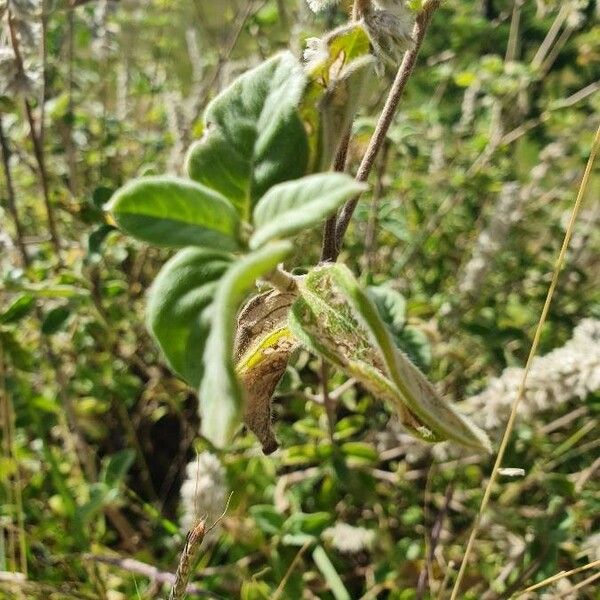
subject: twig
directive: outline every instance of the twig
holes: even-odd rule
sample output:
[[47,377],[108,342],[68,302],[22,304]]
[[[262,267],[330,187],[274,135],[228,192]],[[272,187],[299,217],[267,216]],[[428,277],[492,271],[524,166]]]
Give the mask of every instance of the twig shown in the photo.
[[245,3],[235,19],[234,28],[226,44],[225,50],[219,56],[217,62],[212,72],[207,78],[205,83],[200,90],[195,90],[191,96],[197,99],[188,110],[188,129],[200,117],[210,93],[220,74],[224,64],[226,64],[237,43],[239,38],[243,31],[248,19],[264,5],[266,0],[259,3],[255,0]]
[[439,542],[442,531],[443,523],[448,511],[454,491],[452,484],[448,484],[444,498],[444,502],[437,515],[431,531],[429,546],[425,563],[419,576],[417,587],[416,596],[417,600],[424,598],[429,586],[429,576],[430,566],[433,562],[436,548]]
[[276,269],[264,277],[264,280],[273,286],[277,290],[282,293],[297,293],[298,287],[298,283],[297,278],[290,273],[284,270],[281,265],[276,268]]
[[[335,254],[336,248],[336,236],[335,238],[337,219],[338,217],[337,212],[326,220],[323,231],[323,238],[320,262],[326,262],[329,258]],[[350,127],[341,140],[333,163],[333,170],[339,172],[344,172],[346,169],[347,157],[351,135],[351,129]]]
[[[151,581],[165,584],[174,585],[176,577],[174,573],[161,571],[154,566],[135,559],[118,556],[87,554],[82,557],[86,560],[107,564],[129,572],[138,574],[147,578]],[[197,585],[189,583],[185,591],[189,594],[211,596],[212,594],[204,591]]]
[[16,466],[14,473],[7,477],[10,494],[14,499],[14,510],[17,514],[16,523],[16,529],[19,560],[14,562],[19,571],[27,578],[28,573],[27,556],[27,545],[24,522],[23,498],[21,477],[17,455],[15,427],[15,416],[14,407],[9,389],[6,385],[4,353],[0,343],[0,396],[3,406],[3,431],[6,450],[5,455],[13,460]]
[[334,439],[336,416],[336,400],[330,396],[328,388],[329,378],[329,371],[328,364],[325,359],[321,358],[321,364],[320,369],[322,392],[323,401],[325,408],[327,418],[330,441],[333,443]]
[[[36,129],[35,119],[33,114],[33,110],[28,99],[24,97],[24,103],[26,115],[29,124],[30,136],[34,151],[34,155],[36,160],[50,234],[59,265],[62,265],[62,261],[60,243],[56,225],[56,221],[53,208],[50,200],[48,178],[45,163],[43,144],[43,122],[40,122],[40,131]],[[15,57],[15,63],[21,77],[25,77],[25,72],[23,60],[18,41],[14,18],[9,8],[8,13],[8,27],[11,43]]]
[[373,274],[377,245],[378,206],[384,189],[383,180],[384,175],[387,165],[387,161],[389,153],[389,144],[384,144],[380,157],[378,171],[377,179],[373,190],[365,236],[365,265],[367,273]]
[[451,595],[450,600],[456,600],[465,574],[469,556],[477,536],[483,515],[488,505],[498,472],[501,465],[515,424],[518,407],[524,396],[529,373],[536,354],[542,332],[565,259],[576,221],[579,214],[596,155],[600,147],[600,125],[597,130],[586,167],[558,257],[553,271],[552,278],[538,323],[517,395],[512,405],[511,412],[483,498],[463,556],[460,569]]
[[[440,4],[442,0],[430,0],[417,17],[414,30],[414,45],[412,49],[406,52],[399,68],[379,119],[357,173],[356,180],[360,182],[365,182],[369,176],[377,155],[383,144],[394,117],[406,85],[413,71],[424,37],[433,14]],[[336,261],[347,229],[359,199],[358,195],[347,202],[342,209],[336,225],[336,241],[333,255],[325,257],[328,261]]]
[[558,580],[595,567],[600,567],[600,560],[596,560],[586,565],[567,571],[562,571],[544,580],[517,593],[514,597],[517,598],[522,595],[546,586]]
[[24,267],[29,266],[29,260],[24,239],[24,229],[20,219],[16,204],[16,198],[10,165],[10,151],[7,139],[5,135],[1,115],[0,118],[0,146],[4,173],[6,184],[7,201],[8,209],[14,224],[16,241],[21,256],[21,260]]
[[559,600],[564,598],[571,597],[570,595],[571,593],[583,588],[592,583],[600,578],[600,572],[591,576],[580,582],[571,588],[568,593],[559,595]]
[[303,555],[313,542],[309,540],[302,546],[290,564],[283,578],[275,591],[271,597],[271,600],[279,600],[283,593],[290,577]]
[[531,66],[535,69],[539,68],[542,64],[556,38],[560,29],[567,18],[571,9],[571,5],[566,2],[562,4],[561,8],[538,50],[531,62]]
[[453,569],[455,565],[454,561],[449,561],[447,567],[446,571],[438,592],[437,600],[443,600],[444,594]]
[[600,457],[598,457],[592,464],[591,466],[583,470],[579,475],[576,481],[575,486],[575,490],[578,494],[583,490],[588,480],[594,475],[596,471],[600,469]]
[[519,32],[521,19],[522,7],[525,0],[514,0],[509,36],[505,58],[505,62],[516,60],[518,50]]

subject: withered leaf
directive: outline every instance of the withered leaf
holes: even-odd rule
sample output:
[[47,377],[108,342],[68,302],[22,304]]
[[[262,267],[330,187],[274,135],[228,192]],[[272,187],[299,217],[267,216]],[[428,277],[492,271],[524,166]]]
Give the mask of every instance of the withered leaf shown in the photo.
[[275,389],[285,370],[291,353],[297,344],[287,326],[288,312],[296,297],[294,293],[283,293],[276,291],[270,291],[256,296],[247,303],[239,315],[235,346],[236,374],[245,391],[246,399],[244,422],[260,441],[265,454],[269,454],[278,448],[278,444],[272,429],[271,400]]

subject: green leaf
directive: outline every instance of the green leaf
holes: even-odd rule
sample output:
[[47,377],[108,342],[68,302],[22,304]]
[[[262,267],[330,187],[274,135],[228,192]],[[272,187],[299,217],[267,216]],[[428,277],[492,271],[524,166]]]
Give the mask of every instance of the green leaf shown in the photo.
[[132,465],[135,459],[135,452],[131,449],[124,449],[114,454],[103,461],[103,465],[102,472],[100,476],[100,481],[107,485],[109,489],[117,488],[121,484]]
[[358,380],[376,397],[389,401],[396,409],[405,428],[416,436],[432,443],[448,439],[469,447],[490,450],[489,441],[484,433],[440,397],[424,375],[395,346],[389,332],[372,302],[346,266],[335,264],[313,269],[300,283],[301,296],[295,303],[290,314],[290,329],[308,348],[320,354]]
[[180,251],[163,266],[149,291],[147,310],[147,321],[148,327],[161,349],[170,367],[174,371],[193,387],[197,388],[201,380],[203,369],[202,356],[210,324],[202,319],[203,312],[211,304],[219,280],[231,264],[231,255],[213,250],[194,248],[187,248]]
[[142,177],[130,182],[115,193],[105,209],[110,211],[120,228],[134,237],[152,244],[169,247],[200,246],[224,250],[234,250],[238,248],[239,219],[235,210],[227,199],[214,191],[195,182],[179,178],[164,176],[156,177]]
[[253,220],[256,230],[250,241],[250,248],[256,248],[275,238],[288,237],[319,223],[349,199],[364,191],[367,186],[357,182],[349,176],[341,173],[320,173],[277,185],[270,189],[260,200],[254,210]]
[[94,230],[90,234],[88,238],[88,252],[90,255],[95,254],[99,254],[101,251],[102,245],[107,236],[113,231],[117,231],[112,225],[106,224],[102,224]]
[[289,51],[275,56],[240,77],[209,104],[205,114],[205,136],[191,147],[187,159],[187,171],[191,178],[204,184],[230,199],[244,219],[249,220],[253,205],[270,187],[283,181],[300,177],[306,173],[308,154],[308,145],[304,126],[298,115],[297,108],[305,86],[305,77],[300,63]]
[[343,454],[349,457],[360,459],[362,461],[374,463],[379,459],[379,455],[376,449],[370,444],[362,442],[347,442],[341,445]]
[[242,388],[235,374],[234,363],[234,340],[236,316],[239,306],[245,295],[258,278],[274,269],[291,251],[293,247],[289,242],[278,242],[262,248],[239,259],[225,274],[219,284],[210,311],[211,328],[204,352],[204,376],[200,385],[200,411],[202,418],[202,432],[216,447],[222,447],[228,443],[241,420],[244,402]]
[[313,560],[329,586],[333,595],[336,600],[350,600],[351,596],[345,587],[340,577],[331,561],[322,546],[317,545],[313,551],[312,556]]
[[60,306],[49,311],[46,315],[42,323],[41,328],[42,333],[46,335],[51,335],[59,331],[67,321],[72,311],[67,306]]
[[331,513],[322,511],[311,513],[295,512],[289,517],[288,517],[283,525],[285,532],[294,534],[303,533],[311,535],[319,535],[327,526],[331,524],[332,518]]
[[406,301],[402,295],[387,284],[372,286],[367,289],[368,296],[373,300],[381,318],[387,326],[397,348],[406,353],[412,362],[422,369],[428,369],[431,363],[431,350],[427,336],[419,329],[406,325]]
[[408,326],[403,328],[401,332],[394,336],[394,341],[397,347],[405,353],[419,368],[427,370],[431,366],[432,354],[429,339],[423,331],[414,327]]
[[382,319],[393,333],[398,333],[404,328],[406,321],[406,301],[403,295],[386,284],[377,286],[370,286],[367,290],[368,295],[373,301]]
[[268,535],[278,535],[281,531],[284,521],[283,517],[271,504],[258,504],[250,507],[249,510],[250,514],[258,528]]
[[17,322],[31,312],[35,305],[35,298],[32,294],[25,293],[16,298],[12,303],[0,316],[0,324],[8,324]]

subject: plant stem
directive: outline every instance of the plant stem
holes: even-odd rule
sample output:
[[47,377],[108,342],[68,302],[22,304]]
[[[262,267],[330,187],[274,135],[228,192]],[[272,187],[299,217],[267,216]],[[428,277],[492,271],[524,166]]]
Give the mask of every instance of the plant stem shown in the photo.
[[330,396],[328,388],[329,380],[329,366],[325,359],[321,358],[321,381],[323,402],[325,407],[328,425],[328,429],[330,440],[333,445],[334,437],[336,418],[336,400]]
[[[388,131],[390,127],[407,83],[413,72],[418,54],[422,45],[424,37],[434,12],[439,6],[442,0],[430,0],[424,7],[417,17],[414,30],[414,47],[405,53],[403,60],[398,70],[375,129],[357,172],[356,180],[360,182],[366,181],[373,167],[376,157],[384,142]],[[357,196],[347,202],[342,209],[336,225],[335,246],[332,251],[324,260],[335,261],[339,254],[344,237],[360,196]]]
[[0,116],[0,147],[7,192],[7,200],[8,210],[14,222],[16,242],[21,256],[21,260],[23,267],[29,266],[29,258],[24,240],[24,229],[20,219],[16,204],[16,197],[10,167],[10,149],[4,131],[2,119]]
[[[46,169],[43,145],[43,120],[39,125],[40,129],[37,131],[32,107],[27,97],[24,100],[25,111],[29,127],[31,140],[37,165],[38,171],[46,212],[51,239],[59,263],[62,267],[61,250],[54,211],[50,200],[48,178]],[[15,57],[15,62],[20,75],[25,78],[25,73],[23,59],[20,50],[13,16],[9,8],[8,15],[8,26],[11,43]]]
[[296,277],[286,271],[280,266],[264,277],[264,280],[273,286],[277,290],[282,293],[288,293],[286,294],[297,292],[298,286]]
[[[323,240],[321,252],[321,262],[327,262],[331,256],[335,253],[335,236],[337,220],[338,215],[335,213],[328,218],[325,223],[323,233]],[[346,168],[348,150],[351,136],[351,126],[341,140],[333,163],[333,170],[339,172],[344,172]]]
[[416,599],[420,600],[424,597],[430,586],[429,581],[429,577],[430,569],[433,563],[436,548],[439,542],[442,531],[443,524],[446,517],[453,497],[454,491],[452,484],[449,484],[446,489],[443,504],[437,515],[431,530],[429,546],[427,553],[427,558],[418,579],[416,595]]
[[383,193],[383,177],[386,169],[389,150],[389,144],[385,144],[380,156],[377,179],[373,191],[365,236],[365,266],[367,274],[372,275],[374,269],[377,246],[377,235],[379,202]]

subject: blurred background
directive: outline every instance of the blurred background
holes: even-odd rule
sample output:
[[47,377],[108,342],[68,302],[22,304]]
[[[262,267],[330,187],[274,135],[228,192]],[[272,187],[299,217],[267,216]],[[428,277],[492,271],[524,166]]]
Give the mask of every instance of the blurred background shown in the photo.
[[[0,458],[0,598],[100,599],[165,598],[188,529],[201,514],[212,524],[233,492],[226,516],[207,538],[189,594],[217,598],[392,599],[444,598],[451,586],[492,465],[488,458],[441,445],[431,448],[406,436],[388,410],[358,386],[333,371],[329,388],[337,403],[333,436],[328,431],[316,358],[303,351],[295,357],[278,389],[274,409],[281,450],[265,458],[252,435],[241,433],[230,451],[216,454],[198,435],[197,396],[168,371],[144,326],[145,292],[169,253],[133,241],[112,228],[101,208],[116,188],[135,175],[182,171],[187,146],[202,135],[202,113],[207,103],[235,77],[286,46],[300,57],[305,41],[347,21],[349,2],[314,16],[303,0],[120,0],[4,0],[0,2],[0,409],[2,454]],[[366,284],[390,290],[389,323],[399,344],[439,387],[498,442],[515,394],[600,116],[600,4],[595,0],[446,0],[434,17],[415,69],[348,235],[342,258]],[[600,559],[600,173],[594,169],[543,335],[504,465],[524,469],[524,477],[500,477],[471,558],[461,598],[505,599],[544,578]],[[349,171],[355,173],[395,72],[390,68],[371,83],[367,101],[354,122]],[[596,570],[587,570],[522,597],[600,599]],[[317,263],[322,235],[317,231],[301,238],[291,267]]]

